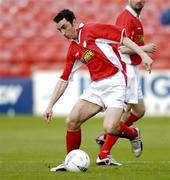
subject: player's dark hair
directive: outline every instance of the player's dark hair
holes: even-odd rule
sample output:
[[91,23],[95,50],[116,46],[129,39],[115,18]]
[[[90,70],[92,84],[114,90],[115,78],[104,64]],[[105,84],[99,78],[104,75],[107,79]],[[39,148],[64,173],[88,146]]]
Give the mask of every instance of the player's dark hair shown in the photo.
[[63,18],[64,20],[64,18],[72,24],[74,19],[76,19],[75,15],[74,14],[71,10],[68,9],[64,9],[62,10],[55,16],[53,20],[55,20],[53,21],[57,23],[60,22]]

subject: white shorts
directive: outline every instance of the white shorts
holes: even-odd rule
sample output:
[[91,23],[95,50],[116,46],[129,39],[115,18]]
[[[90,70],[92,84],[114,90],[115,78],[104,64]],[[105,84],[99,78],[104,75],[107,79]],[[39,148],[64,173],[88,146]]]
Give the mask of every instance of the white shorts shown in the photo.
[[126,87],[124,75],[123,76],[122,72],[119,72],[114,75],[110,77],[100,80],[96,81],[92,81],[87,90],[86,89],[80,97],[80,98],[98,105],[104,108],[105,109],[109,107],[124,108],[125,108],[125,95]]
[[126,98],[126,102],[129,103],[133,104],[137,104],[139,99],[143,99],[143,96],[140,83],[139,75],[139,71],[137,67],[137,66],[132,65],[128,64],[126,66],[127,79],[128,77],[127,83]]

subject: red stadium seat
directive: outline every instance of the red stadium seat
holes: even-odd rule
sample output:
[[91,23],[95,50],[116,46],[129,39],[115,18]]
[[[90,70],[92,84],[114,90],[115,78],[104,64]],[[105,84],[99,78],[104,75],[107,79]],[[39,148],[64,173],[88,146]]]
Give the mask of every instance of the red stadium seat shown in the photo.
[[[64,67],[65,58],[68,45],[68,41],[57,32],[53,19],[57,12],[63,8],[68,7],[74,11],[79,21],[88,22],[114,23],[119,12],[123,10],[127,1],[121,0],[81,0],[83,1],[75,0],[64,0],[60,1],[52,0],[44,0],[40,1],[30,0],[21,1],[15,0],[7,0],[1,1],[0,12],[1,17],[0,28],[1,39],[0,40],[0,76],[9,75],[17,76],[22,75],[26,76],[37,70],[59,69]],[[166,8],[166,5],[170,0],[148,0],[141,16],[143,22],[146,36],[146,42],[152,42],[157,44],[158,50],[153,56],[155,63],[154,67],[159,68],[170,68],[170,66],[168,62],[170,58],[169,50],[170,46],[167,42],[167,37],[170,37],[170,26],[166,27],[161,26],[159,20],[161,11]]]

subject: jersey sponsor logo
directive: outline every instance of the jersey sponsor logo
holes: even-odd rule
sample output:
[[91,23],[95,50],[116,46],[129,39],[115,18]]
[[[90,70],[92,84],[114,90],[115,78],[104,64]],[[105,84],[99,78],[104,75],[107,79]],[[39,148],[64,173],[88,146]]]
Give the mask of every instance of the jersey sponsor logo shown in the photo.
[[144,36],[143,35],[139,35],[137,39],[138,42],[144,42]]
[[91,50],[86,50],[82,56],[81,61],[81,62],[85,64],[91,59],[94,57],[94,52]]

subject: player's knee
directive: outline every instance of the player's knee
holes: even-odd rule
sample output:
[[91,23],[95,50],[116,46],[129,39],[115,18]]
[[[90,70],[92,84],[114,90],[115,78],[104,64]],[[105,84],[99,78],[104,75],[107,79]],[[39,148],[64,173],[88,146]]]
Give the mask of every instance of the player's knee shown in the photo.
[[104,129],[106,133],[115,135],[119,134],[119,125],[115,124],[111,125],[112,124],[105,124],[104,127]]
[[74,118],[68,117],[66,120],[66,126],[68,130],[73,131],[74,131],[80,128],[80,123]]

